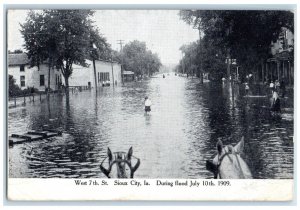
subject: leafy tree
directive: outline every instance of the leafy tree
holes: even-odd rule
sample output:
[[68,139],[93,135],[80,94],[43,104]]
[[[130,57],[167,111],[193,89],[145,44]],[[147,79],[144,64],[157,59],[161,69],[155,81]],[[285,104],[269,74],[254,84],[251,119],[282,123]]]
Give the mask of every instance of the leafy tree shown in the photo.
[[15,96],[19,94],[21,91],[21,90],[18,85],[15,84],[15,80],[12,75],[8,75],[9,77],[9,97]]
[[[208,39],[207,43],[211,42],[213,48],[231,58],[236,58],[240,66],[245,70],[241,73],[245,73],[254,69],[270,56],[270,47],[271,41],[276,41],[283,27],[287,28],[293,32],[294,30],[294,14],[289,11],[274,11],[270,10],[266,11],[259,11],[249,10],[245,11],[239,10],[232,11],[228,10],[182,10],[179,14],[182,20],[196,28],[204,33],[204,38]],[[199,57],[200,61],[206,57]]]
[[[83,66],[87,66],[86,59],[107,56],[105,53],[100,53],[107,45],[105,39],[98,34],[98,30],[93,27],[91,18],[94,12],[90,10],[44,10],[39,13],[31,11],[22,27],[21,32],[25,40],[25,48],[32,64],[38,66],[48,58],[49,64],[49,73],[52,65],[61,70],[65,80],[66,87],[68,88],[69,84],[69,77],[71,76],[73,69],[73,64],[77,64]],[[92,49],[93,44],[97,46],[100,50],[98,51]]]
[[135,72],[136,75],[147,75],[149,76],[156,72],[158,72],[162,64],[157,54],[153,53],[149,50],[147,50],[145,42],[141,42],[136,40],[125,45],[123,49],[122,54],[118,56],[120,60],[123,60],[123,63],[124,69]]
[[[210,80],[219,80],[226,75],[226,66],[224,61],[226,57],[224,52],[223,52],[218,48],[214,45],[213,41],[204,36],[201,41],[193,42],[190,44],[181,46],[180,50],[182,51],[184,55],[180,62],[179,66],[177,67],[177,71],[183,73],[187,73],[188,75],[192,75],[196,74],[197,76],[201,78],[201,73],[209,73]],[[202,66],[203,70],[199,70]],[[201,63],[200,61],[201,58]]]
[[181,61],[182,69],[184,72],[182,73],[186,73],[189,75],[193,75],[196,73],[198,66],[199,63],[197,62],[198,48],[198,43],[196,42],[192,42],[191,44],[187,45],[182,45],[180,48],[180,49],[184,55],[184,56]]

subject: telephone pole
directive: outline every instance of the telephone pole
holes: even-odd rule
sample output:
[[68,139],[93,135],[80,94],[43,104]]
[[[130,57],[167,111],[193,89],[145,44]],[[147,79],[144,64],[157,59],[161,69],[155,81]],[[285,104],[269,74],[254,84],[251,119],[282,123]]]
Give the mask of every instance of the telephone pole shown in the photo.
[[123,48],[123,44],[124,40],[117,40],[119,45],[120,45],[120,52],[121,52]]
[[202,42],[201,37],[201,31],[200,22],[198,27],[199,37],[199,49],[198,47],[199,51],[198,51],[200,58],[200,83],[203,84],[203,63],[201,59],[204,59],[202,58],[201,57],[201,40]]
[[123,44],[124,40],[117,40],[119,45],[120,45],[121,60],[121,78],[122,84],[124,84],[123,77]]

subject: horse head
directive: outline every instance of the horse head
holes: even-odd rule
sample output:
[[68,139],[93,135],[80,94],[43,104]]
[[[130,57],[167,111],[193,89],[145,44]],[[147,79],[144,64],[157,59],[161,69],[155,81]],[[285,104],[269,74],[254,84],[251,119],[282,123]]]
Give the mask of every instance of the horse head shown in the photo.
[[[111,148],[108,148],[107,153],[107,158],[104,159],[100,166],[101,171],[109,178],[133,178],[135,172],[138,168],[140,164],[140,160],[132,155],[133,151],[132,147],[131,146],[129,150],[127,153],[123,152],[116,152],[112,153],[110,149]],[[103,165],[103,164],[106,159],[108,159],[108,168],[106,169]],[[133,165],[133,161],[131,160],[135,157],[136,161],[135,165]]]
[[234,147],[230,145],[223,146],[223,144],[221,140],[218,141],[216,146],[217,154],[213,160],[211,163],[211,161],[207,161],[207,166],[206,164],[207,169],[211,171],[215,174],[215,178],[230,179],[247,179],[252,178],[252,175],[248,166],[241,156],[243,152],[244,148],[244,137],[242,137],[241,141],[237,143]]

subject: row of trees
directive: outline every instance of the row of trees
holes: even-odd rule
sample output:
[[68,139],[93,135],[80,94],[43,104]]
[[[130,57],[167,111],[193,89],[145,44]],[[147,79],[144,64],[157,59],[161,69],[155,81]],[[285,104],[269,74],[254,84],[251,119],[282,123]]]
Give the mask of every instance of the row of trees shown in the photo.
[[145,42],[137,41],[139,40],[135,40],[131,42],[130,42],[124,46],[124,47],[120,53],[116,52],[115,55],[115,59],[119,61],[119,62],[123,64],[123,69],[125,70],[134,72],[136,76],[140,76],[145,75],[150,76],[156,72],[158,72],[160,68],[162,65],[159,56],[155,53],[154,53],[150,50],[147,49],[146,44]]
[[191,73],[195,71],[199,78],[205,72],[209,72],[211,79],[220,79],[221,76],[229,77],[230,71],[225,62],[226,58],[236,59],[238,64],[242,70],[240,73],[241,75],[249,73],[255,69],[261,67],[265,60],[270,57],[270,49],[271,41],[275,42],[278,38],[282,28],[287,28],[294,33],[294,14],[289,11],[260,11],[248,10],[249,11],[236,10],[232,11],[228,10],[182,10],[179,14],[180,18],[188,24],[199,30],[199,41],[181,47],[184,56],[177,68],[180,71],[185,70],[186,73]]
[[[121,52],[113,51],[107,42],[105,37],[101,36],[98,28],[93,25],[92,17],[95,11],[90,10],[52,10],[51,9],[37,12],[33,11],[29,12],[24,24],[21,24],[21,33],[25,41],[24,47],[29,58],[31,66],[38,66],[45,61],[49,63],[48,87],[50,87],[50,75],[53,68],[60,69],[65,80],[65,85],[67,89],[69,85],[68,79],[72,74],[73,64],[87,66],[86,59],[94,61],[98,59],[107,60],[114,59],[123,65],[123,69],[135,72],[136,75],[151,75],[155,72],[159,71],[161,64],[159,57],[146,48],[145,42],[134,41],[127,44]],[[95,67],[93,72],[96,74]]]

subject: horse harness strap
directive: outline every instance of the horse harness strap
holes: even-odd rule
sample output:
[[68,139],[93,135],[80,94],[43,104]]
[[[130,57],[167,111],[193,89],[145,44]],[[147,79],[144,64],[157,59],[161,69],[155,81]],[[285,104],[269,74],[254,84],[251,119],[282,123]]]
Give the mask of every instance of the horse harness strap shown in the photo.
[[133,178],[133,176],[138,167],[139,167],[140,163],[140,159],[139,158],[135,158],[137,159],[137,162],[135,166],[133,168],[130,161],[122,159],[117,159],[111,162],[109,165],[108,169],[105,169],[102,165],[105,160],[106,158],[107,160],[107,156],[102,162],[100,165],[100,168],[103,173],[109,178],[112,178],[109,176],[110,170],[111,172],[112,167],[115,163],[119,163],[123,162],[127,164],[130,169],[130,178]]
[[237,156],[237,154],[240,154],[235,152],[234,153],[228,152],[227,152],[223,155],[222,155],[218,162],[217,169],[217,174],[219,174],[220,178],[222,178],[220,173],[219,168],[222,162],[226,155],[227,156],[228,156],[229,159],[231,159],[229,155],[231,154],[235,156],[237,160],[238,165],[241,173],[242,173],[243,178],[245,178],[245,176],[241,167],[239,160]]

